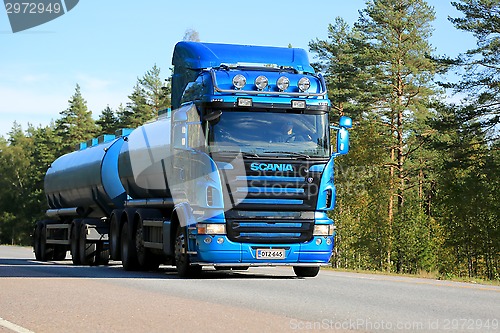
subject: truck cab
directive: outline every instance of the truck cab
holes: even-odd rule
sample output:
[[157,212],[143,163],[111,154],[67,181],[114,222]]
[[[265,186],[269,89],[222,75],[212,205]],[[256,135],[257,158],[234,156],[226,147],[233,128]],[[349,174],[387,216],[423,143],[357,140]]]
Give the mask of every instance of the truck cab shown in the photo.
[[202,159],[210,159],[220,178],[215,185],[198,185],[192,192],[206,192],[199,203],[195,198],[191,200],[196,221],[196,229],[191,229],[189,248],[191,264],[212,264],[220,268],[279,265],[293,266],[297,276],[315,276],[320,266],[328,263],[334,244],[334,223],[326,214],[334,208],[336,194],[333,176],[334,156],[347,153],[348,145],[348,134],[346,129],[351,127],[350,118],[343,117],[338,127],[337,151],[331,152],[329,114],[330,108],[325,81],[321,75],[316,74],[310,65],[305,51],[301,49],[185,42],[176,44],[173,59],[174,70],[172,96],[172,141],[176,149],[190,151],[190,158],[176,158],[184,164],[177,169],[194,169],[193,162],[198,165]]

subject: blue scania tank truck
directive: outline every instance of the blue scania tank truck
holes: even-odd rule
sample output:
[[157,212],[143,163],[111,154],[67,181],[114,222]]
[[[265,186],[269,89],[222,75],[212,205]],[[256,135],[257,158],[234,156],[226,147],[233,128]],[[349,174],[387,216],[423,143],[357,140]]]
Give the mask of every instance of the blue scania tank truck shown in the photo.
[[36,258],[42,261],[64,259],[69,249],[74,264],[87,265],[108,264],[109,260],[121,261],[125,270],[153,270],[164,264],[175,265],[180,276],[197,275],[205,265],[220,269],[246,269],[252,266],[291,266],[298,277],[312,277],[318,274],[320,266],[328,263],[334,246],[335,223],[326,215],[335,206],[334,157],[348,153],[350,118],[342,116],[335,126],[329,122],[330,103],[323,77],[315,73],[303,49],[185,42],[178,42],[173,53],[172,108],[160,113],[157,119],[135,129],[123,129],[112,135],[105,135],[81,144],[78,149],[55,160],[46,173],[44,185],[49,207],[46,220],[36,222],[34,233],[34,250]]

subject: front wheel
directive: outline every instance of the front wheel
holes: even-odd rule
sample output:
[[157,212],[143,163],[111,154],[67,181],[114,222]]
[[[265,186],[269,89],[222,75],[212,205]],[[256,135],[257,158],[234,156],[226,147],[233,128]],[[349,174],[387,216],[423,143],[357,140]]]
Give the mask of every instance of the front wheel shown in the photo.
[[297,276],[298,277],[314,277],[318,275],[320,268],[319,266],[313,267],[294,266],[293,268],[294,272]]
[[179,277],[190,277],[199,275],[201,273],[202,267],[198,265],[192,265],[191,266],[188,252],[187,237],[184,228],[179,226],[176,233],[175,248],[175,253],[174,251],[175,259],[175,263]]

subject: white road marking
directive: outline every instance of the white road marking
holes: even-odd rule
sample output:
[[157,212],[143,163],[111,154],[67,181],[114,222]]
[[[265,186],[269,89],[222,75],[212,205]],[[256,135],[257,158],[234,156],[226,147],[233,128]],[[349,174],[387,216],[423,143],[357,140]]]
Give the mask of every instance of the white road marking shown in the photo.
[[3,319],[3,318],[0,317],[0,326],[2,326],[8,329],[17,333],[34,333],[34,332],[15,324]]

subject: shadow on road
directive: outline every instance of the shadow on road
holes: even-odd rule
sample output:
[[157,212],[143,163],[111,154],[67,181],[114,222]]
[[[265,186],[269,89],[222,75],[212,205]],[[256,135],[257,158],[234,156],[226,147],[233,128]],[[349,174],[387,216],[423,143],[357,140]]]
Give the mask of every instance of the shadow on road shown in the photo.
[[[77,278],[110,279],[128,279],[132,278],[143,279],[182,279],[177,276],[176,267],[168,266],[162,266],[156,271],[145,272],[143,271],[136,272],[123,270],[120,262],[112,262],[107,266],[83,266],[73,265],[71,261],[67,260],[54,262],[40,262],[33,259],[12,259],[0,258],[0,278]],[[272,279],[297,279],[291,271],[288,275],[282,275],[289,272],[280,271],[278,275],[275,269],[269,268],[269,274],[265,274],[260,272],[253,272],[251,267],[248,271],[217,271],[212,268],[204,268],[200,276],[192,279]]]

